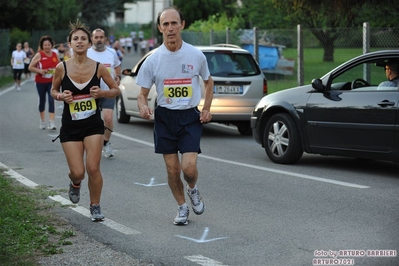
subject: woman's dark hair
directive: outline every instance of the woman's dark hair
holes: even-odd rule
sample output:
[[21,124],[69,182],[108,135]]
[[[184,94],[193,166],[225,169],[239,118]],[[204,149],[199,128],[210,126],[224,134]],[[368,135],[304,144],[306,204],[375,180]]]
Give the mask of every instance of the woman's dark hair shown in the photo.
[[87,35],[88,37],[89,43],[92,43],[91,38],[91,34],[89,28],[84,25],[86,24],[82,23],[78,18],[75,23],[70,22],[69,25],[69,26],[71,29],[71,30],[68,36],[68,42],[71,42],[72,36],[74,33],[80,30],[84,31]]
[[55,43],[52,37],[51,37],[47,35],[43,36],[42,36],[39,41],[39,49],[42,50],[43,50],[43,46],[45,41],[49,41],[51,43],[52,47],[54,47]]
[[174,10],[178,12],[180,18],[180,22],[183,22],[185,20],[183,15],[181,11],[175,6],[171,6],[173,7],[168,7],[163,9],[163,10],[158,13],[157,20],[157,25],[160,25],[160,17],[163,12],[167,10]]

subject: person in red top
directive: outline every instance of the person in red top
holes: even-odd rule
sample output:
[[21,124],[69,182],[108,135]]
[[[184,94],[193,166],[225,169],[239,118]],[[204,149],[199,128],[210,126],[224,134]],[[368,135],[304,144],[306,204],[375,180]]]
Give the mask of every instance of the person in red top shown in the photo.
[[55,68],[59,62],[58,55],[52,50],[55,43],[51,36],[46,35],[41,37],[39,41],[39,50],[33,58],[29,67],[29,71],[37,73],[35,79],[37,90],[39,97],[39,107],[40,117],[40,129],[46,129],[45,116],[45,110],[46,94],[48,99],[49,109],[48,107],[49,116],[48,129],[52,130],[56,130],[54,121],[55,115],[55,107],[54,100],[51,96],[50,93],[52,85],[53,76]]

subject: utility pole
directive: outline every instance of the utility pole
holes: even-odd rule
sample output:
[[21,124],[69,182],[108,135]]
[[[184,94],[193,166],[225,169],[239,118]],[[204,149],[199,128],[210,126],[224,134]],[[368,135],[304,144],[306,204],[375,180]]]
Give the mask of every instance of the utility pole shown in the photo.
[[155,17],[155,0],[152,0],[152,23],[151,21],[152,28],[151,26],[152,30],[152,34],[151,37],[153,41],[155,38],[155,24],[156,26]]

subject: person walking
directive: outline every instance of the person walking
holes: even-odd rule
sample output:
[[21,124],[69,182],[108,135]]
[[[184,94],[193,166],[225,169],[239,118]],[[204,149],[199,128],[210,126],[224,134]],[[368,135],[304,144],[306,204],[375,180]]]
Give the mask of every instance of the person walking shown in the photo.
[[133,46],[133,39],[129,34],[125,39],[125,44],[126,46],[127,52],[129,55],[131,51]]
[[21,82],[21,77],[24,70],[24,61],[26,57],[27,57],[25,53],[22,49],[22,44],[17,42],[16,47],[16,51],[15,49],[12,53],[11,60],[11,64],[13,71],[13,76],[15,83],[15,90],[16,88],[18,92],[19,91],[21,90],[20,86]]
[[[101,63],[107,68],[112,77],[116,82],[119,87],[121,75],[121,63],[115,50],[106,46],[107,37],[104,30],[97,28],[91,33],[92,46],[88,49],[87,56],[92,59]],[[99,102],[105,126],[103,153],[105,157],[110,157],[114,156],[114,152],[111,146],[110,139],[113,128],[113,112],[115,104],[115,98],[101,98]],[[100,88],[104,90],[109,90],[109,88],[102,79]]]
[[122,34],[119,39],[119,41],[120,49],[124,51],[123,53],[125,53],[126,49],[126,39]]
[[[101,154],[104,130],[104,123],[101,117],[101,112],[99,106],[99,98],[113,98],[120,94],[119,88],[105,66],[87,57],[87,51],[92,44],[91,39],[91,34],[84,24],[77,20],[76,23],[70,23],[71,30],[68,37],[68,42],[74,53],[73,57],[65,61],[58,64],[55,71],[51,92],[51,96],[56,100],[65,102],[62,115],[62,124],[59,136],[69,169],[69,175],[70,181],[68,194],[72,203],[78,203],[80,199],[80,195],[81,183],[85,176],[85,168],[88,176],[88,185],[90,196],[90,212],[92,221],[101,221],[106,218],[101,211],[100,201],[103,185],[103,180],[100,168]],[[108,90],[101,90],[100,85],[101,78],[110,89]]]
[[24,42],[23,49],[26,55],[26,57],[24,60],[24,70],[25,78],[26,80],[30,80],[31,76],[31,74],[29,70],[29,66],[32,59],[34,55],[35,54],[33,49],[30,47],[28,42]]
[[145,39],[141,38],[139,39],[139,43],[141,51],[141,55],[142,57],[146,54],[147,50],[147,41]]
[[40,38],[39,43],[39,50],[33,58],[29,67],[29,71],[37,73],[35,77],[36,86],[39,98],[39,103],[40,123],[39,128],[43,130],[46,128],[45,117],[45,111],[46,95],[48,99],[48,107],[49,119],[47,128],[51,130],[56,130],[55,121],[54,123],[55,115],[55,106],[54,99],[50,97],[50,92],[53,78],[54,70],[59,62],[58,54],[52,51],[55,43],[52,37],[45,35]]
[[122,62],[125,52],[123,48],[120,44],[119,40],[116,40],[113,45],[112,48],[113,46],[113,48],[116,52],[120,61]]
[[[155,153],[163,154],[167,172],[169,186],[178,206],[178,212],[173,222],[176,225],[184,225],[188,224],[189,209],[184,197],[184,186],[180,176],[182,171],[186,185],[187,193],[190,199],[193,211],[198,215],[203,214],[205,206],[196,184],[198,179],[197,158],[201,152],[200,145],[203,123],[209,122],[212,117],[210,111],[213,95],[213,87],[214,83],[209,71],[205,55],[198,49],[182,40],[181,32],[186,24],[183,15],[176,7],[169,7],[158,14],[157,21],[158,30],[163,34],[164,43],[152,55],[145,60],[138,74],[137,83],[142,88],[138,97],[138,107],[142,118],[150,119],[154,112],[154,133]],[[148,107],[148,97],[150,89],[155,82],[157,93],[157,106],[154,111]],[[205,91],[203,108],[200,112],[197,107],[201,99],[201,81],[199,76],[201,76],[205,85]],[[180,161],[178,152],[182,153]]]

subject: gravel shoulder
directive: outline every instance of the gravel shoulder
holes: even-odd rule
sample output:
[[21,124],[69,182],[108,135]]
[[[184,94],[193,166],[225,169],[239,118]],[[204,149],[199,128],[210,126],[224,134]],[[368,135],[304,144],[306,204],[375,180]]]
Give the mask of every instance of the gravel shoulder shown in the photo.
[[126,253],[117,251],[108,246],[89,237],[82,232],[77,230],[67,222],[67,220],[59,215],[52,212],[51,215],[56,215],[57,217],[59,227],[58,231],[69,230],[73,230],[74,234],[75,235],[65,239],[73,244],[62,246],[63,253],[51,255],[52,256],[42,256],[38,258],[38,264],[48,266],[58,265],[89,266],[93,265],[126,266],[126,265],[133,266],[154,266],[154,264],[149,264],[138,259],[136,259]]

